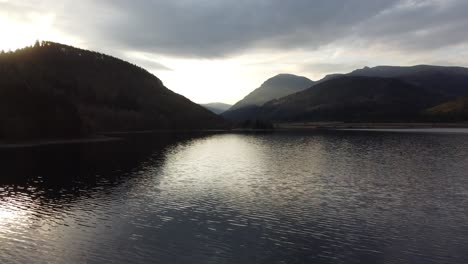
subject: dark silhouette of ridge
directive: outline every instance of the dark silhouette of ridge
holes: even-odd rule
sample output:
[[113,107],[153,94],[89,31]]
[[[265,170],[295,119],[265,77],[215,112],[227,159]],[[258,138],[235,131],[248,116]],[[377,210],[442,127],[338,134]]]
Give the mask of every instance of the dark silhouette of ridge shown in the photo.
[[[461,67],[449,67],[425,65],[419,65],[410,67],[384,66],[359,69],[347,74],[331,74],[316,82],[309,89],[270,101],[260,106],[254,106],[244,107],[235,111],[228,111],[222,115],[226,118],[238,122],[245,120],[265,120],[282,122],[295,121],[319,121],[388,122],[448,121],[453,119],[454,114],[450,115],[435,114],[427,109],[443,103],[468,94],[468,69]],[[457,120],[467,120],[461,114],[457,114]],[[460,100],[449,105],[460,105]]]
[[417,65],[415,66],[379,66],[370,68],[368,67],[356,70],[348,74],[348,76],[382,77],[385,78],[396,78],[410,83],[416,85],[424,87],[429,90],[449,97],[456,97],[468,94],[468,68],[425,65]]
[[250,119],[268,120],[284,122],[307,121],[338,121],[361,122],[411,122],[419,119],[421,111],[437,103],[440,96],[424,88],[396,79],[388,78],[366,77],[342,76],[318,84],[307,90],[276,100],[271,101],[254,110]]
[[246,119],[253,109],[260,107],[265,103],[271,100],[278,99],[288,95],[302,91],[312,86],[314,82],[306,77],[289,74],[279,74],[267,80],[258,88],[249,94],[244,98],[238,102],[228,110],[221,115],[226,118],[232,120],[242,120]]
[[166,88],[158,78],[141,68],[119,59],[103,54],[47,41],[12,52],[0,54],[0,139],[19,139],[76,137],[98,132],[164,129],[202,129],[223,127],[224,121],[217,115]]
[[243,107],[256,106],[260,106],[267,102],[271,100],[280,98],[296,92],[298,92],[306,89],[313,85],[314,82],[307,78],[302,76],[298,76],[290,74],[280,74],[271,78],[266,81],[258,88],[245,97],[245,98],[238,102],[229,109],[230,111],[238,109]]

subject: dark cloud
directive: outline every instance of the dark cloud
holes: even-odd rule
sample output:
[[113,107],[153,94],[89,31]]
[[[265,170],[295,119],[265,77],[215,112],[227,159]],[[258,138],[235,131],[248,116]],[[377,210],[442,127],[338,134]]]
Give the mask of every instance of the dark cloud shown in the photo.
[[[56,0],[36,1],[32,0],[27,4],[22,4],[22,8],[56,13],[56,26],[65,32],[79,37],[87,42],[89,47],[119,50],[130,50],[184,57],[203,57],[208,58],[229,56],[253,49],[266,49],[271,50],[298,49],[312,50],[328,44],[347,39],[356,39],[368,45],[381,44],[388,45],[396,49],[435,49],[466,42],[468,35],[462,33],[468,24],[468,17],[465,13],[468,8],[468,1],[462,0],[355,0],[351,1],[337,0],[195,0],[103,0],[99,1],[89,0],[76,1],[66,0]],[[17,5],[10,1],[0,7],[14,9]]]
[[460,0],[406,0],[382,13],[375,16],[364,23],[356,26],[354,32],[358,38],[364,39],[371,43],[385,44],[396,49],[413,50],[428,50],[441,48],[467,42],[468,40],[468,35],[463,33],[468,26],[468,16],[465,14],[468,9],[468,1]]
[[335,40],[347,34],[355,24],[363,22],[372,16],[396,4],[397,0],[359,0],[353,1],[331,0],[321,1],[299,0],[290,1],[278,0],[239,0],[233,1],[203,0],[137,1],[111,0],[100,2],[99,15],[84,10],[78,15],[83,18],[78,28],[73,14],[78,14],[74,4],[67,7],[73,10],[67,12],[69,23],[63,24],[81,35],[91,35],[91,39],[98,41],[105,45],[118,45],[122,48],[182,56],[209,57],[220,57],[241,52],[247,49],[257,48],[276,49],[315,48]]

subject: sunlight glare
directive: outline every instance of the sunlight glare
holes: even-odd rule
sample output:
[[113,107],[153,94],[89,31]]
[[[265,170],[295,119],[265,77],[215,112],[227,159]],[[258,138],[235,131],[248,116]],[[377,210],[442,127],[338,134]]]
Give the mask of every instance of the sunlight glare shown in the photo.
[[54,28],[55,14],[44,14],[32,13],[24,16],[24,21],[17,18],[16,19],[9,16],[0,16],[0,34],[3,38],[0,42],[0,50],[9,51],[13,51],[19,48],[33,45],[36,40],[46,40],[64,43],[76,42],[77,40],[63,34],[55,29]]
[[16,212],[10,209],[2,207],[0,207],[0,226],[3,226],[1,225],[9,222],[13,222],[18,216]]

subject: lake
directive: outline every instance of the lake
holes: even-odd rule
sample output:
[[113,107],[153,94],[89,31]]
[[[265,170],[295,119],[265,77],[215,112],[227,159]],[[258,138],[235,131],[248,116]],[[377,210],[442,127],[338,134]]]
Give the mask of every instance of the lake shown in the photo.
[[128,135],[121,141],[46,146],[30,148],[0,149],[0,263],[292,263],[468,263],[468,130],[459,129],[415,130],[282,132],[241,134],[156,134]]

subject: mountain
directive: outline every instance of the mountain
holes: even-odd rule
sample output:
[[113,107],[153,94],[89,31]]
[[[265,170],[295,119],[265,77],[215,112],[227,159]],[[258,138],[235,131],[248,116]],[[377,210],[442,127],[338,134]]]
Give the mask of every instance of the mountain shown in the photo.
[[468,96],[464,96],[451,101],[446,102],[431,108],[425,112],[429,115],[443,120],[458,121],[468,121]]
[[204,104],[200,105],[202,106],[214,113],[219,115],[227,110],[233,106],[228,104],[222,103],[209,103],[208,104]]
[[426,109],[461,96],[468,94],[468,69],[461,67],[449,67],[425,65],[419,65],[410,67],[384,66],[359,69],[347,74],[335,74],[329,75],[316,82],[309,89],[270,101],[261,105],[244,107],[235,111],[229,111],[223,114],[225,118],[237,121],[261,119],[272,121],[372,121],[380,122],[393,121],[424,121],[437,120],[442,121],[443,117],[439,115],[430,114]]
[[391,66],[379,66],[371,68],[367,67],[353,71],[346,75],[351,76],[382,77],[389,78],[395,78],[420,86],[424,87],[429,90],[452,98],[468,94],[468,68],[458,67],[430,66],[432,65],[418,65],[416,66],[405,67]]
[[167,89],[159,79],[145,70],[122,60],[99,53],[51,42],[42,42],[30,47],[7,53],[0,54],[0,139],[20,139],[70,137],[75,137],[97,132],[160,129],[188,129],[217,128],[223,125],[223,119],[182,96]]
[[305,77],[288,74],[280,74],[271,78],[266,81],[258,88],[249,94],[244,98],[229,109],[229,111],[235,110],[240,108],[252,106],[260,106],[267,102],[271,100],[280,98],[288,95],[294,93],[304,90],[312,86],[314,82],[309,79]]
[[222,115],[228,119],[242,119],[247,116],[243,113],[253,108],[257,108],[269,101],[302,91],[312,86],[315,82],[305,77],[289,74],[280,74],[273,77],[264,82],[261,86],[246,96],[245,98],[238,102]]
[[276,100],[270,101],[254,111],[251,118],[277,121],[363,121],[372,122],[413,121],[419,118],[421,111],[437,103],[440,97],[439,95],[422,87],[401,80],[390,78],[342,76],[318,84],[304,91]]

